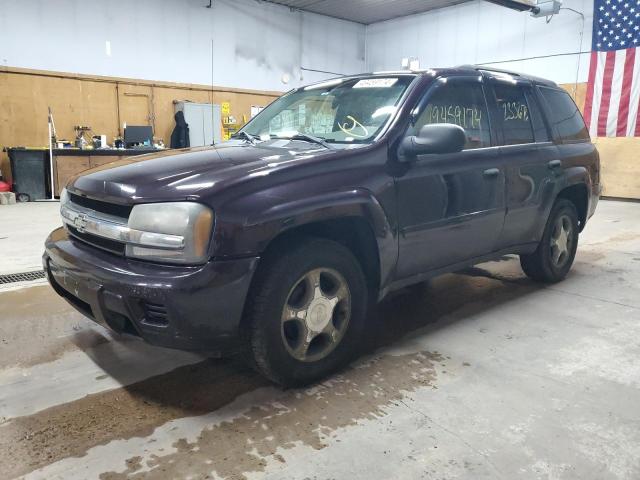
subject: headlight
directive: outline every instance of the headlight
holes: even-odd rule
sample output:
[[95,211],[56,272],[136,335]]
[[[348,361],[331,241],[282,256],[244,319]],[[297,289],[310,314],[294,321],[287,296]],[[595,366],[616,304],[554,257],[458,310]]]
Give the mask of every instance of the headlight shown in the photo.
[[69,196],[66,188],[63,188],[60,193],[60,214],[63,225],[68,221],[68,215],[67,213],[69,201]]
[[69,198],[68,193],[66,188],[63,188],[61,192],[60,193],[60,206],[61,208],[67,204],[69,200]]
[[208,255],[208,249],[212,231],[214,216],[212,210],[203,205],[191,202],[177,202],[171,203],[141,204],[134,206],[128,219],[129,235],[126,247],[126,256],[155,261],[184,264],[197,264],[206,262]]
[[96,211],[71,202],[67,190],[63,189],[60,195],[60,213],[64,225],[76,236],[86,234],[104,238],[125,244],[125,255],[129,257],[175,264],[202,264],[208,260],[208,251],[213,227],[214,215],[211,209],[201,204],[190,202],[173,202],[135,205],[132,209],[128,220]]

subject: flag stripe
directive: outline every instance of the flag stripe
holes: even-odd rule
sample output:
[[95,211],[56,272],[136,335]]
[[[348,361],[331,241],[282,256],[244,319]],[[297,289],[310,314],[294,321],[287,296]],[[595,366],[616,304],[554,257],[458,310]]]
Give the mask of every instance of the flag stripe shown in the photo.
[[584,116],[588,130],[591,131],[591,127],[592,123],[591,119],[593,102],[594,92],[594,85],[596,74],[598,59],[598,55],[596,51],[592,51],[590,58],[590,64],[586,97],[585,99],[584,112]]
[[626,136],[627,132],[627,128],[629,121],[629,106],[635,61],[636,49],[626,49],[624,52],[624,69],[623,80],[621,90],[620,105],[618,115],[618,123],[616,132],[616,136]]
[[640,136],[640,106],[636,105],[637,109],[636,118],[636,122],[634,136]]
[[620,105],[623,82],[624,69],[626,54],[625,50],[621,49],[614,52],[615,53],[614,64],[610,92],[609,110],[608,111],[606,129],[606,135],[610,137],[615,137],[617,133],[617,123]]
[[611,91],[615,61],[615,51],[609,51],[605,53],[606,58],[604,68],[604,73],[602,87],[602,95],[600,105],[600,109],[598,117],[598,136],[607,136],[607,123],[611,97]]
[[592,104],[593,108],[591,119],[591,128],[590,133],[592,137],[598,137],[598,120],[600,109],[602,94],[602,89],[606,56],[606,52],[597,52],[596,61],[596,73],[594,83],[594,95]]
[[635,130],[640,123],[638,120],[638,113],[640,109],[640,49],[636,48],[635,51],[635,55],[634,68],[632,74],[631,90],[630,97],[628,119],[627,136],[639,136],[640,134]]

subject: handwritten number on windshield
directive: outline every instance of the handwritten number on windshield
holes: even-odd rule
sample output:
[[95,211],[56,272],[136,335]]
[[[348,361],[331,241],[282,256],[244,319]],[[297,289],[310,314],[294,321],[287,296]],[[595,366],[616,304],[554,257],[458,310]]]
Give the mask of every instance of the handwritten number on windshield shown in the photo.
[[[346,134],[358,138],[366,138],[369,136],[369,132],[367,128],[358,121],[357,121],[353,116],[349,115],[345,118],[353,123],[349,126],[347,121],[343,124],[338,123],[338,127]],[[354,133],[355,128],[362,128],[363,134]]]

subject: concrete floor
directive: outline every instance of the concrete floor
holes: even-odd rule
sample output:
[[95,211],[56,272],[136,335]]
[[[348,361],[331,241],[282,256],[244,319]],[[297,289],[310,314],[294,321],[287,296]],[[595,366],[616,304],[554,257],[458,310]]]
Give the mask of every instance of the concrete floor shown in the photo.
[[[640,204],[604,201],[582,237],[575,267],[567,280],[552,287],[535,284],[524,277],[515,258],[484,264],[459,274],[445,275],[425,285],[403,291],[384,301],[372,322],[368,341],[372,352],[335,376],[308,389],[284,391],[271,386],[236,361],[203,359],[195,355],[154,348],[133,339],[117,338],[77,314],[43,285],[0,291],[0,478],[131,478],[334,479],[504,478],[549,479],[640,479]],[[42,225],[26,234],[38,247],[37,251],[23,253],[39,259]],[[37,214],[21,205],[21,217],[30,223]],[[0,216],[5,226],[5,209],[0,206]]]
[[0,206],[0,275],[25,272],[42,269],[41,257],[45,238],[51,230],[61,225],[59,213],[59,202],[42,202],[22,203]]

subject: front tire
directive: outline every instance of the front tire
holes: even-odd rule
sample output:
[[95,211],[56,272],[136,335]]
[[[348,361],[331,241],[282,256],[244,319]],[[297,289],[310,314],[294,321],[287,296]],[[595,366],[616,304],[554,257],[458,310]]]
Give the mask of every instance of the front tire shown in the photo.
[[350,251],[339,243],[323,239],[307,238],[298,240],[293,246],[273,251],[264,258],[251,291],[246,310],[246,342],[250,361],[259,372],[274,382],[286,386],[298,386],[310,383],[325,376],[346,364],[355,352],[363,331],[368,295],[365,277],[358,262]]
[[554,283],[563,280],[568,273],[573,263],[576,254],[579,234],[578,217],[574,203],[564,199],[558,199],[554,205],[551,212],[541,240],[535,252],[528,255],[520,255],[520,263],[525,274],[534,280],[547,283]]

